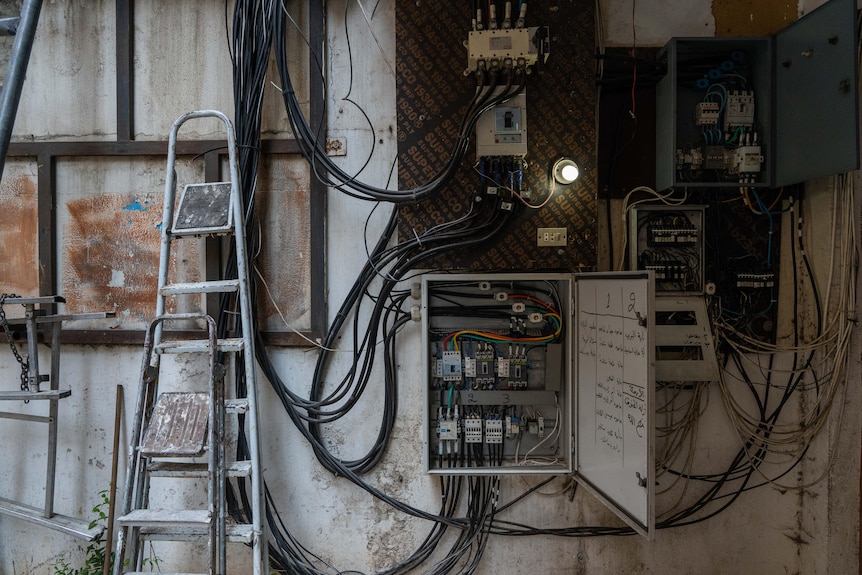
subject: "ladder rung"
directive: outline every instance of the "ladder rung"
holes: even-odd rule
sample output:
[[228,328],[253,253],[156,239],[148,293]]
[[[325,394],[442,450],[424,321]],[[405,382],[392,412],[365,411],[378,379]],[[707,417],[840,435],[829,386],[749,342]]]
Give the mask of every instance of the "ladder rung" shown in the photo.
[[201,282],[170,284],[162,287],[159,292],[163,295],[175,295],[205,293],[213,293],[234,292],[238,290],[239,284],[239,279],[224,280]]
[[[203,340],[184,340],[162,341],[155,347],[156,353],[169,354],[174,354],[200,352],[205,352],[209,350],[210,346],[210,341],[205,339]],[[244,342],[243,338],[227,338],[217,340],[217,347],[219,351],[226,352],[238,352],[243,350]]]
[[[178,541],[205,542],[209,540],[209,532],[205,529],[187,526],[170,529],[165,527],[142,527],[140,534],[141,540],[160,541]],[[226,541],[234,543],[251,543],[253,539],[253,528],[251,524],[238,524],[228,523],[226,526]]]
[[225,413],[242,414],[248,412],[248,402],[247,398],[240,398],[238,399],[231,399],[225,400]]
[[193,236],[225,236],[234,234],[234,230],[232,225],[226,225],[228,226],[183,229],[173,229],[169,230],[169,235],[175,238],[179,238]]
[[[205,463],[192,463],[169,461],[155,461],[148,464],[147,469],[150,475],[156,477],[204,478],[208,476],[208,465]],[[248,460],[230,462],[226,465],[225,470],[228,477],[245,477],[251,475],[251,461]]]
[[116,519],[120,524],[132,526],[166,528],[179,527],[209,526],[211,518],[210,511],[203,509],[187,510],[176,510],[154,509],[150,508],[134,510],[127,514]]

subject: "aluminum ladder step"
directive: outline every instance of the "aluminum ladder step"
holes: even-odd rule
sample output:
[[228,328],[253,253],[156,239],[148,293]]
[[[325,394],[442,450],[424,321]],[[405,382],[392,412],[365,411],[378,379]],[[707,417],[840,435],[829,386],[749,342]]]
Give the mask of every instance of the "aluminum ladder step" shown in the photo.
[[160,295],[177,295],[207,293],[226,293],[239,291],[239,279],[229,279],[227,280],[220,280],[203,282],[181,283],[166,285],[159,289]]
[[[200,340],[179,340],[161,341],[155,348],[156,353],[165,354],[175,354],[205,352],[209,351],[210,347],[210,341],[205,338]],[[241,338],[226,338],[217,340],[216,344],[218,351],[225,352],[241,352],[244,348],[244,340]]]
[[209,417],[210,399],[208,392],[167,392],[159,395],[140,447],[140,454],[146,457],[189,457],[201,455],[205,450],[207,439],[207,429]]
[[208,527],[211,522],[211,513],[205,509],[163,509],[149,508],[133,510],[129,513],[117,518],[117,522],[122,525],[142,527],[150,527],[163,529],[174,527]]
[[[196,542],[205,542],[209,540],[208,526],[192,526],[172,527],[164,526],[141,526],[140,539],[150,541],[173,541]],[[225,527],[225,538],[228,543],[252,543],[254,532],[251,524],[243,524],[227,523]]]
[[[171,461],[156,461],[148,463],[147,470],[151,477],[207,478],[209,470],[207,463],[191,463]],[[225,467],[227,477],[248,477],[251,473],[251,460],[229,462]]]
[[176,215],[172,227],[166,232],[173,237],[212,235],[225,235],[232,234],[234,229],[232,222],[232,182],[211,182],[205,183],[188,184],[184,187],[178,203]]

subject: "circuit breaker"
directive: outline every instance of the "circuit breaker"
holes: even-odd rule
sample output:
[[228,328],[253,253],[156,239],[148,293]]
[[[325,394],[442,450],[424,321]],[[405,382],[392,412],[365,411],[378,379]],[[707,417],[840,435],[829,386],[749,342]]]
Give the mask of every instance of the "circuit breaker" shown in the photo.
[[579,482],[606,501],[639,530],[650,530],[655,466],[652,460],[654,434],[652,414],[654,378],[653,271],[598,274],[431,274],[423,276],[422,299],[424,388],[423,465],[427,473],[460,475],[543,474],[573,474]]
[[[507,101],[492,108],[483,113],[479,118],[476,125],[476,157],[524,156],[527,154],[527,129],[526,94],[522,92]],[[495,95],[503,92],[499,89]]]
[[781,186],[857,169],[858,161],[855,0],[831,0],[770,38],[673,38],[659,54],[659,60],[666,65],[666,73],[656,87],[656,187],[661,190],[673,187],[737,188]]

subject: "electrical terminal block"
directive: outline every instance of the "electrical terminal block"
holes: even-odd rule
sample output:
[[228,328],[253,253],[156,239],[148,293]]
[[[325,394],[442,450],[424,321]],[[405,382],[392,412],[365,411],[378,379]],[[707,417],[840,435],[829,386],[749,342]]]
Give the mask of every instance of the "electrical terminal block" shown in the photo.
[[[465,74],[477,70],[481,61],[502,61],[506,59],[512,60],[521,68],[525,70],[530,67],[543,65],[545,60],[550,53],[547,27],[535,27],[523,28],[523,21],[519,18],[514,29],[501,29],[481,30],[477,21],[477,30],[468,32],[468,64]],[[493,23],[493,28],[497,27],[496,17]]]
[[538,435],[538,422],[535,420],[529,420],[527,423],[527,433],[531,435]]
[[699,102],[695,108],[696,115],[695,122],[697,126],[713,126],[717,125],[719,118],[720,110],[718,102]]
[[724,113],[724,131],[727,132],[739,127],[752,127],[754,123],[755,104],[753,91],[730,91],[727,97],[726,107]]
[[497,416],[488,416],[485,420],[485,442],[488,444],[501,444],[503,441],[503,420]]
[[481,417],[477,415],[468,415],[464,420],[464,433],[465,443],[475,444],[476,443],[482,443],[483,439],[483,426]]
[[676,153],[677,161],[677,168],[679,169],[700,170],[703,165],[703,154],[700,148],[696,148],[686,151],[682,149],[677,149]]
[[698,229],[693,227],[672,227],[657,225],[649,225],[647,228],[647,244],[650,246],[687,246],[696,245],[698,238]]
[[679,282],[685,280],[687,268],[684,263],[678,262],[669,262],[665,263],[656,263],[643,265],[643,269],[654,271],[655,279],[657,281]]
[[736,287],[741,288],[751,288],[756,289],[771,288],[775,286],[775,276],[774,272],[764,271],[758,272],[736,272]]

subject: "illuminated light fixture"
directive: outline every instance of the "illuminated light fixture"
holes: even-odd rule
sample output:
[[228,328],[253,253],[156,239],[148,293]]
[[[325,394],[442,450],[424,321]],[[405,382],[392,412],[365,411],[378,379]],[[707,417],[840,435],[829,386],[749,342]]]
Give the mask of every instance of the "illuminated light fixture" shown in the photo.
[[553,176],[556,181],[563,185],[568,185],[574,182],[579,176],[579,169],[576,163],[571,158],[561,158],[554,163],[553,168]]

